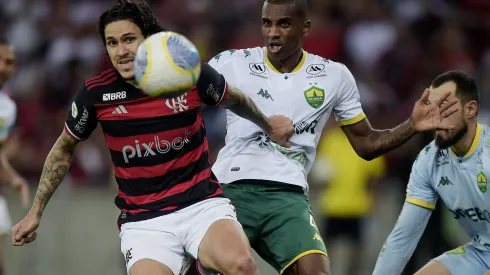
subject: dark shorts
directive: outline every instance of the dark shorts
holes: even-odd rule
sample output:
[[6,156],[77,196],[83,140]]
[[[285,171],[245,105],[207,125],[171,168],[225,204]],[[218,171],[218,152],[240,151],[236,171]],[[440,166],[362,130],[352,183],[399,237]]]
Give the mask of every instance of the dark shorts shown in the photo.
[[235,207],[238,219],[242,225],[251,245],[260,256],[281,274],[291,265],[300,258],[306,255],[316,253],[327,255],[327,250],[314,220],[309,202],[301,187],[288,185],[276,182],[256,180],[242,180],[229,184],[223,184],[223,194],[230,199]]
[[330,217],[325,220],[324,229],[324,235],[327,240],[330,240],[342,237],[350,240],[357,243],[361,241],[361,227],[363,222],[363,218],[332,218]]

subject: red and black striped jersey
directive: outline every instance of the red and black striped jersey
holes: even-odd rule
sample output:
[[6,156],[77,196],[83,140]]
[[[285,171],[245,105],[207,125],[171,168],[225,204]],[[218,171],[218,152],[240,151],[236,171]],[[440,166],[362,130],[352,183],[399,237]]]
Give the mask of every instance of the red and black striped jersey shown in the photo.
[[222,196],[221,188],[210,167],[208,142],[201,112],[201,103],[213,106],[218,105],[226,95],[227,85],[223,77],[207,64],[203,63],[200,77],[196,86],[185,94],[172,98],[160,98],[150,97],[134,86],[125,81],[115,69],[108,70],[93,78],[86,81],[79,89],[65,123],[65,129],[76,140],[87,140],[99,122],[104,133],[107,145],[110,152],[119,189],[115,202],[120,209],[119,224],[147,219],[170,213],[207,198]]

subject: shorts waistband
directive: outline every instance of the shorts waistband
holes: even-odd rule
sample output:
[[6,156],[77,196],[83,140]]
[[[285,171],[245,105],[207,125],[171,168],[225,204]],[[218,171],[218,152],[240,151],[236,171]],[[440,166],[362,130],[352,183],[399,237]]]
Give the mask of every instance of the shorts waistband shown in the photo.
[[292,192],[302,194],[304,194],[304,191],[302,187],[295,185],[285,183],[281,182],[267,180],[249,179],[241,179],[243,180],[239,180],[231,182],[230,184],[235,185],[241,185],[256,186],[261,188],[268,189],[268,191],[272,191]]

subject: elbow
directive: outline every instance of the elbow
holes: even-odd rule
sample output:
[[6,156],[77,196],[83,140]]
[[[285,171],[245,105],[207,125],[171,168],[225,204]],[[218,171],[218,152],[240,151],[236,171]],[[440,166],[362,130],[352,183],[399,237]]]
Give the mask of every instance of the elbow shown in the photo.
[[358,156],[367,161],[370,161],[375,159],[379,156],[376,150],[371,150],[368,148],[355,148],[355,151]]

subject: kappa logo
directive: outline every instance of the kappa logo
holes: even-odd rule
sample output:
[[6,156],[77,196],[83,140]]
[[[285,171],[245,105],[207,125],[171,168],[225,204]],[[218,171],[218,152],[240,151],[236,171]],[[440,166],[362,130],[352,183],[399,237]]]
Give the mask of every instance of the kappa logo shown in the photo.
[[325,69],[325,65],[321,64],[312,64],[307,67],[306,72],[311,75],[317,75],[321,73]]
[[126,263],[127,265],[132,258],[132,253],[131,255],[132,248],[130,248],[130,249],[126,251],[125,258]]
[[109,93],[103,94],[103,96],[102,100],[104,101],[108,101],[124,99],[126,98],[126,91],[121,91],[123,92]]
[[266,69],[266,68],[263,62],[259,62],[261,63],[250,63],[249,66],[250,70],[254,73],[257,74],[261,74],[265,73]]

